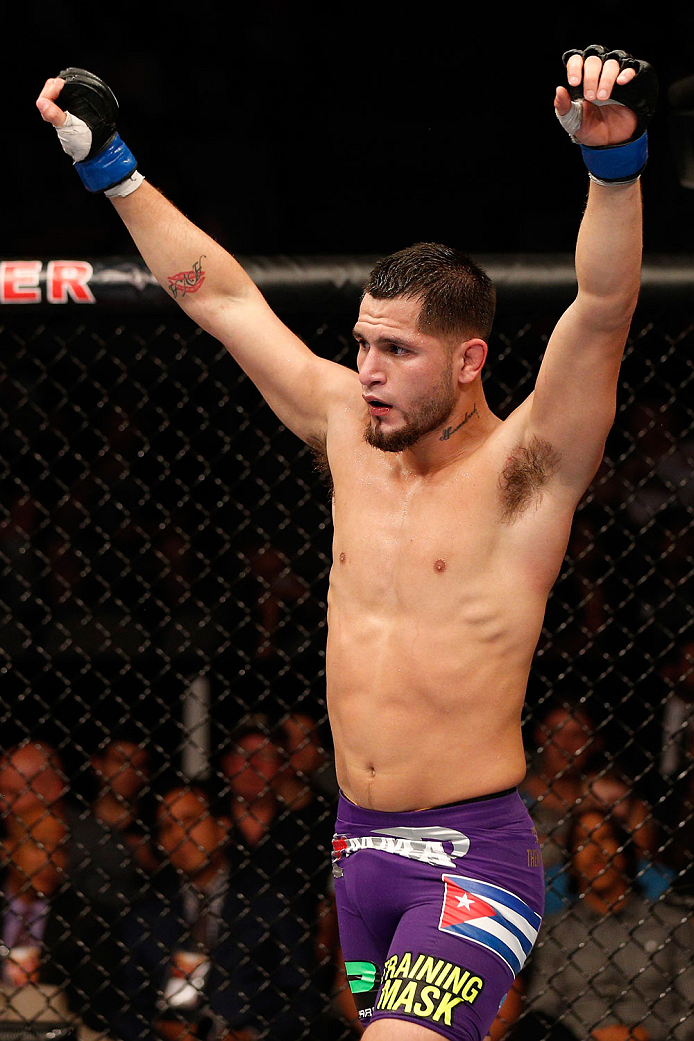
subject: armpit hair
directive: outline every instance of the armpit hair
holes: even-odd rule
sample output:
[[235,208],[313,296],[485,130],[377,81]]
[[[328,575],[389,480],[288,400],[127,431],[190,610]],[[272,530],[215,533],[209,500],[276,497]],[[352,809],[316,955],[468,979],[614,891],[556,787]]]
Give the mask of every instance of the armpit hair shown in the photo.
[[309,439],[307,443],[314,457],[314,468],[324,483],[328,486],[330,498],[332,499],[334,495],[334,486],[327,453],[327,443],[325,437],[321,438],[316,436]]
[[510,455],[500,475],[499,482],[503,508],[503,519],[511,523],[524,512],[533,502],[537,504],[541,500],[543,487],[551,476],[556,472],[561,456],[548,441],[535,437],[526,445],[518,445]]

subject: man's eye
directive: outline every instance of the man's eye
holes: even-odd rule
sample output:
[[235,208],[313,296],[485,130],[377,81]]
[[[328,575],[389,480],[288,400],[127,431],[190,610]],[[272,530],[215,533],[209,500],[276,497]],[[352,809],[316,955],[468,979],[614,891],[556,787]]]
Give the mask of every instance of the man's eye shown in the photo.
[[403,355],[408,353],[406,349],[400,345],[392,344],[389,349],[391,353],[398,355]]

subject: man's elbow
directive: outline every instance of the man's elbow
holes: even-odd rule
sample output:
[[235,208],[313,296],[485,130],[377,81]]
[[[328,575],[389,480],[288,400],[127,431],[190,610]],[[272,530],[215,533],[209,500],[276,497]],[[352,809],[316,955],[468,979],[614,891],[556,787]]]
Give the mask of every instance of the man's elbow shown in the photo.
[[601,332],[619,334],[621,331],[626,339],[639,298],[639,290],[628,293],[579,293],[576,303],[583,313],[588,324]]

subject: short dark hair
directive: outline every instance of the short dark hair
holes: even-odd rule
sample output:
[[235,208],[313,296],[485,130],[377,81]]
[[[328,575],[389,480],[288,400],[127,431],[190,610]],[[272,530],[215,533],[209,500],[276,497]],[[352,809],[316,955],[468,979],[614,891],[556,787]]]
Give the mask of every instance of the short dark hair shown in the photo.
[[381,259],[372,271],[362,293],[377,299],[422,298],[419,325],[423,331],[448,335],[475,335],[487,340],[490,334],[494,318],[496,299],[494,286],[488,275],[464,253],[451,247],[434,243],[418,243]]

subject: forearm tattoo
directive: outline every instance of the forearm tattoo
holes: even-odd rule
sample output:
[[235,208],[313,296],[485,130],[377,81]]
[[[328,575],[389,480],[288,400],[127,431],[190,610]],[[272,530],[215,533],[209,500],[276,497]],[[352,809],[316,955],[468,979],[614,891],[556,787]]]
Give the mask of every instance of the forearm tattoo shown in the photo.
[[195,262],[191,270],[178,272],[176,275],[167,276],[169,284],[169,289],[174,298],[188,294],[197,292],[203,284],[205,277],[205,272],[202,268],[202,261],[205,255],[201,255],[198,261]]

